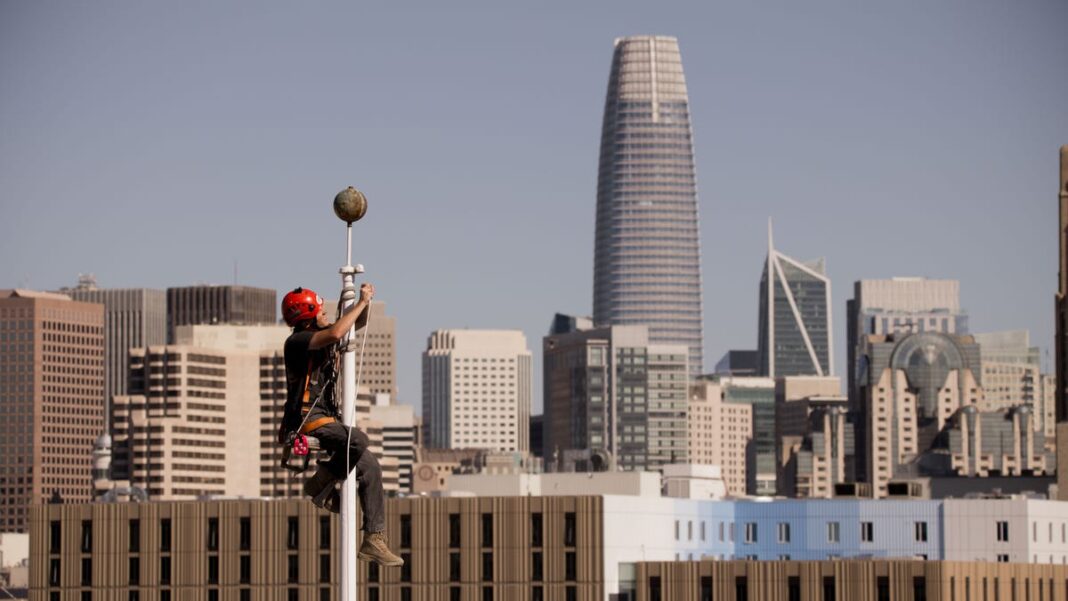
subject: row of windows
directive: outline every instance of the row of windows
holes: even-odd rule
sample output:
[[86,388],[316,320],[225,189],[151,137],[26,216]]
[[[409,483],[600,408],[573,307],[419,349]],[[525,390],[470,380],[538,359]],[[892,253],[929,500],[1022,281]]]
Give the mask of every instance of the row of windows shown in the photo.
[[[747,544],[756,544],[759,540],[758,522],[744,522],[743,527],[743,542]],[[718,541],[735,541],[735,522],[718,522]],[[839,521],[828,521],[826,525],[826,542],[833,543],[841,543],[841,527]],[[787,544],[791,542],[791,522],[778,522],[776,530],[776,543]],[[869,521],[860,521],[859,526],[860,542],[874,542],[875,532],[874,523]],[[914,542],[928,542],[928,523],[924,521],[915,521],[913,525]],[[1007,522],[998,522],[998,540],[1007,540]],[[693,541],[694,537],[694,522],[688,520],[686,530],[687,540]],[[698,524],[700,529],[699,535],[701,541],[707,540],[706,522],[702,521]],[[681,520],[675,520],[675,540],[681,540]],[[1005,524],[1004,539],[1000,538],[1002,531],[1002,524]]]

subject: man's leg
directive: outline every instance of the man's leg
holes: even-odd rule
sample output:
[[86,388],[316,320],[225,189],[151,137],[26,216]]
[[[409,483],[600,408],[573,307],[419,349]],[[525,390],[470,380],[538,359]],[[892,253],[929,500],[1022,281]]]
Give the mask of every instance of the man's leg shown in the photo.
[[383,532],[385,528],[385,521],[384,494],[381,468],[377,459],[370,450],[365,450],[356,463],[355,475],[358,482],[358,495],[363,517],[363,529],[367,532]]

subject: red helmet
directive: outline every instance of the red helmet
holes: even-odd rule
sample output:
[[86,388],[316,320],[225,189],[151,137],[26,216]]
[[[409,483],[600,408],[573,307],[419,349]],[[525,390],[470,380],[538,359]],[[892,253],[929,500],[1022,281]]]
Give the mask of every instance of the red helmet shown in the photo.
[[298,287],[285,295],[282,301],[282,313],[284,321],[291,327],[314,318],[321,312],[323,302],[320,296],[311,290]]

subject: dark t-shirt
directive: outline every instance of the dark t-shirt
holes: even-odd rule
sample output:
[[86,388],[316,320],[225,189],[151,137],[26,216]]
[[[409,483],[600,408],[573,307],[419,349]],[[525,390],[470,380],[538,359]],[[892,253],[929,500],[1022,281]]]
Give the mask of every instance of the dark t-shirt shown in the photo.
[[[305,330],[292,333],[285,342],[284,351],[287,385],[287,399],[284,412],[283,423],[285,430],[292,432],[299,428],[306,415],[310,414],[305,421],[309,423],[324,417],[337,417],[338,413],[334,396],[336,377],[334,354],[331,347],[313,350],[308,347],[316,330]],[[308,395],[305,401],[305,384],[307,380]],[[311,371],[309,378],[309,366]]]

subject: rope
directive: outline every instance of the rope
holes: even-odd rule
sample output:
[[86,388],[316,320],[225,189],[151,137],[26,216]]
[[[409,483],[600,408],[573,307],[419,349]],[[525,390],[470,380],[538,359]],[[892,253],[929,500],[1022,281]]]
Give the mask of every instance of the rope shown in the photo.
[[352,424],[348,424],[347,441],[345,449],[346,465],[346,480],[351,473],[351,464],[350,466],[351,454],[350,452],[352,431],[355,426],[356,410],[356,401],[358,397],[360,384],[362,377],[362,370],[366,340],[370,324],[370,317],[371,313],[369,300],[366,308],[367,314],[367,318],[364,325],[355,384],[353,407]]

